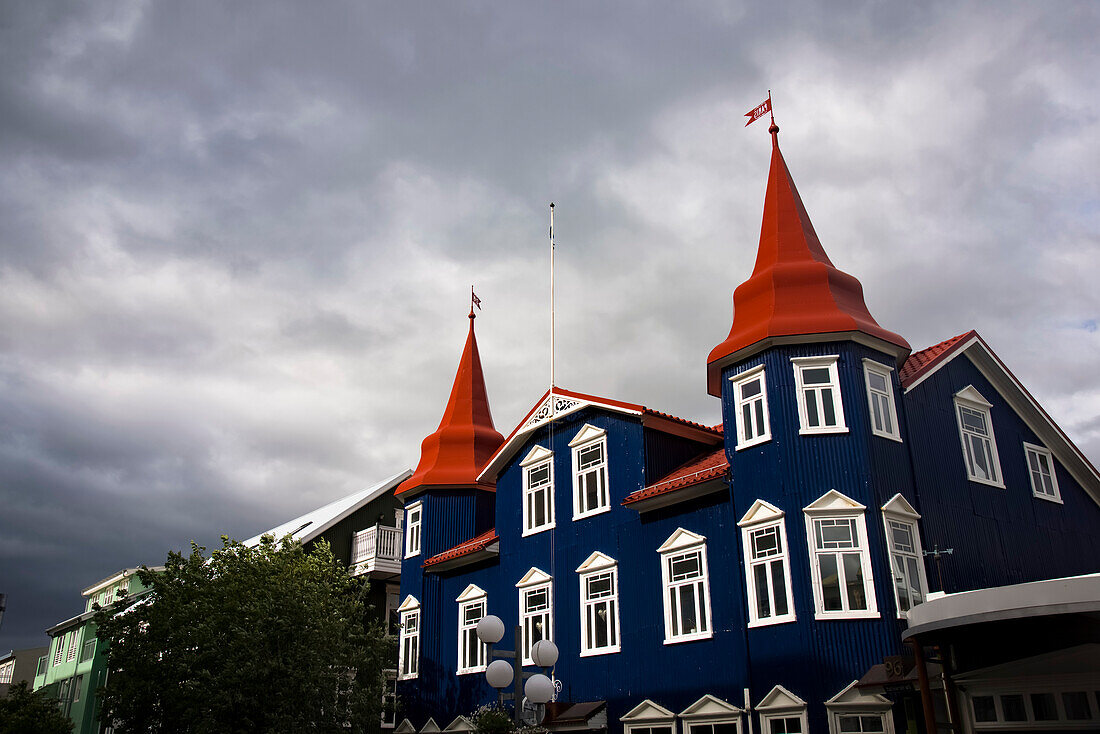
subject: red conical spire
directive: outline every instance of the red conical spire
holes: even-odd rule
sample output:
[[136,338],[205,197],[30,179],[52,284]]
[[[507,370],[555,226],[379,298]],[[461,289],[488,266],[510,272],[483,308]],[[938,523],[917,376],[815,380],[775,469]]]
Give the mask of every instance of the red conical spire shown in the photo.
[[872,342],[903,357],[911,348],[904,338],[879,326],[869,312],[864,300],[862,286],[856,278],[837,269],[828,258],[815,232],[778,146],[778,127],[773,122],[771,128],[773,147],[757,258],[753,274],[735,290],[733,322],[728,338],[712,350],[708,358],[708,393],[720,397],[720,376],[722,368],[751,354],[746,348],[770,338],[825,334],[859,333],[872,337]]
[[471,306],[469,333],[444,415],[436,431],[423,440],[420,462],[414,474],[395,489],[395,495],[429,486],[470,487],[493,489],[493,485],[479,483],[477,478],[487,461],[503,443],[503,436],[495,430],[490,411],[474,330],[475,315]]

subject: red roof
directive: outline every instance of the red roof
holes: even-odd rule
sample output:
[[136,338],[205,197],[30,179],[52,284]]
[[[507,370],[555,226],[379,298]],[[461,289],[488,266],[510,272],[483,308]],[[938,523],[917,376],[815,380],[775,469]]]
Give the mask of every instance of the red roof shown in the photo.
[[724,447],[719,447],[713,451],[704,454],[682,465],[657,482],[628,495],[622,504],[627,505],[698,484],[722,476],[730,469]]
[[908,351],[910,347],[904,338],[879,326],[868,311],[860,281],[834,267],[821,245],[778,146],[778,126],[771,126],[773,148],[756,263],[752,275],[735,290],[733,320],[729,336],[712,350],[708,358],[708,392],[720,397],[720,370],[732,361],[730,356],[769,337],[852,332],[861,332]]
[[495,430],[490,411],[474,330],[474,316],[471,311],[469,333],[446,409],[437,430],[423,440],[421,458],[415,473],[395,490],[397,495],[425,486],[477,486],[492,490],[493,484],[480,484],[478,476],[489,459],[503,443],[503,437]]
[[498,541],[499,537],[494,528],[460,544],[438,554],[424,561],[422,566],[427,567],[458,558],[483,550],[494,542]]
[[978,335],[972,330],[911,354],[899,371],[899,378],[903,387],[907,387],[936,366],[942,360],[959,348],[973,336]]

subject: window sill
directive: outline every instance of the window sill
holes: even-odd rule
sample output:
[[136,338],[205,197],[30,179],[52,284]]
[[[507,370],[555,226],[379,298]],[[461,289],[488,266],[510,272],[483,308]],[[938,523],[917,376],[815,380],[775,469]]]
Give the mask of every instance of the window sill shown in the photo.
[[591,517],[610,512],[610,505],[580,514],[574,514],[572,518],[573,521],[582,520]]
[[819,612],[815,612],[815,619],[819,621],[840,621],[847,620],[876,619],[880,618],[880,614],[876,611],[834,612]]
[[814,428],[800,428],[799,433],[801,435],[815,435],[838,434],[844,434],[849,432],[849,429],[845,426],[838,426],[836,427]]
[[615,646],[615,647],[599,649],[598,650],[584,651],[580,652],[579,657],[583,658],[587,657],[591,657],[621,653],[621,646]]
[[414,558],[420,555],[420,551],[419,550],[413,553],[406,553],[403,557],[403,559],[407,559]]
[[538,534],[555,528],[557,523],[552,523],[528,530],[524,530],[521,537],[526,537]]
[[464,669],[460,669],[455,672],[457,676],[473,674],[486,672],[486,666],[479,666],[477,667]]
[[408,674],[399,676],[398,680],[402,681],[407,680],[413,680],[418,678],[418,673],[416,674]]
[[971,482],[1002,489],[1006,488],[1004,483],[1002,482],[993,481],[972,476],[968,476],[968,480]]
[[713,638],[713,632],[707,632],[705,633],[698,633],[690,635],[677,637],[670,639],[665,639],[663,643],[665,645],[669,645],[706,640]]
[[735,446],[735,450],[738,451],[766,443],[772,440],[770,433],[754,439],[753,440],[739,443]]
[[761,620],[752,621],[747,624],[747,628],[755,628],[772,626],[790,623],[797,621],[795,614],[789,614],[778,617]]
[[873,428],[872,431],[873,435],[877,437],[887,439],[899,443],[903,443],[900,435],[896,435],[883,432],[875,431]]
[[1038,499],[1057,504],[1061,505],[1064,504],[1063,500],[1058,496],[1052,496],[1036,493],[1033,492],[1033,496]]

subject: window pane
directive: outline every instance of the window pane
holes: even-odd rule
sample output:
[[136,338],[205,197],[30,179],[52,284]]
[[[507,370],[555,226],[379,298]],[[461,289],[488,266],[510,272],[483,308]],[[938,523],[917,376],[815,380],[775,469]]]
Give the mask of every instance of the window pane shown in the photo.
[[1030,696],[1034,720],[1039,721],[1054,721],[1058,719],[1058,715],[1054,693],[1032,693]]
[[843,610],[836,554],[825,554],[820,556],[820,570],[822,587],[823,605],[824,610],[829,611]]
[[861,732],[860,720],[859,716],[852,715],[850,716],[839,716],[839,725],[840,731],[844,733],[857,732]]
[[832,388],[821,389],[821,398],[824,414],[824,424],[827,426],[833,426],[837,425]]
[[1061,695],[1067,720],[1076,721],[1092,719],[1087,692],[1066,692]]
[[900,611],[908,611],[912,605],[908,591],[909,586],[906,579],[905,566],[905,559],[895,555],[893,558],[895,589]]
[[830,371],[828,367],[817,367],[815,368],[806,368],[802,370],[803,383],[807,385],[817,385],[830,383]]
[[734,722],[721,722],[713,725],[713,734],[737,734],[739,729],[738,725]]
[[683,634],[691,634],[699,631],[696,612],[695,591],[695,584],[687,584],[679,587],[679,594],[681,626]]
[[676,581],[695,577],[700,574],[700,555],[697,551],[691,554],[670,558],[670,581]]
[[863,732],[883,732],[883,717],[876,715],[865,715],[860,717]]
[[1023,695],[1022,694],[1000,695],[1001,706],[1004,716],[1004,721],[1011,722],[1027,721],[1027,718]]
[[759,564],[753,567],[755,584],[755,590],[757,601],[757,617],[763,619],[771,616],[771,610],[769,600],[769,591],[766,564]]
[[868,371],[868,380],[871,387],[874,390],[885,393],[887,390],[887,385],[886,378],[882,375],[878,373]]
[[786,594],[786,583],[783,562],[780,560],[771,561],[771,572],[773,588],[773,596],[776,615],[784,615],[788,613],[788,608]]
[[974,696],[972,699],[972,706],[974,713],[974,718],[975,722],[997,722],[997,717],[994,700],[993,696]]
[[757,378],[742,384],[741,389],[741,399],[746,400],[761,393],[761,382],[759,378]]
[[913,605],[921,604],[924,600],[916,557],[909,557],[905,559],[907,565],[910,595]]
[[807,420],[810,427],[818,427],[820,422],[817,405],[817,393],[813,390],[805,390]]
[[860,554],[843,554],[844,571],[849,608],[855,610],[862,610],[867,608]]
[[755,435],[758,436],[763,435],[764,431],[765,418],[764,417],[764,405],[762,400],[757,400],[755,403],[756,418],[757,424],[756,422]]

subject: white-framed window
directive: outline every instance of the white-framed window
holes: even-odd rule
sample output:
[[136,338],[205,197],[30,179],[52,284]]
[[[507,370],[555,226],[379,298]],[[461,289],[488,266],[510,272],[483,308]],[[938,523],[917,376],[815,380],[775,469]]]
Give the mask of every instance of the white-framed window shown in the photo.
[[880,694],[865,694],[860,692],[857,686],[858,681],[853,681],[825,703],[828,714],[828,722],[830,734],[859,734],[863,733],[882,734],[894,734],[893,721],[890,713],[891,701]]
[[397,698],[397,692],[396,688],[397,676],[397,671],[392,669],[383,670],[384,676],[382,698],[382,708],[380,718],[380,726],[384,729],[392,729],[396,726]]
[[868,398],[870,423],[874,435],[894,440],[901,441],[900,430],[897,419],[896,406],[893,388],[893,371],[891,367],[870,359],[863,359],[865,380]]
[[1100,691],[1088,691],[1086,685],[1063,684],[1062,686],[1017,686],[1011,689],[981,688],[967,692],[967,702],[976,731],[991,729],[1002,731],[1015,728],[1029,730],[1037,728],[1048,730],[1066,729],[1095,731],[1100,721]]
[[736,449],[738,450],[759,444],[771,439],[764,366],[760,365],[729,378],[733,384],[737,438]]
[[661,557],[665,627],[665,644],[711,638],[712,634],[711,611],[705,537],[679,527],[658,550]]
[[804,509],[815,599],[816,619],[869,618],[878,616],[868,545],[864,512],[865,507],[835,490],[831,491]]
[[835,433],[847,432],[845,421],[837,367],[838,356],[792,358],[796,387],[796,395],[800,420],[800,434]]
[[675,734],[676,728],[675,720],[677,716],[673,712],[648,699],[640,703],[620,718],[624,734]]
[[12,683],[14,672],[15,660],[13,659],[0,665],[0,684],[8,684]]
[[808,734],[807,708],[806,702],[799,697],[780,685],[776,685],[761,701],[756,708],[759,714],[761,734]]
[[749,627],[754,627],[795,621],[796,616],[793,599],[789,559],[789,551],[784,522],[784,513],[773,505],[758,499],[738,523],[742,530],[742,540],[745,558],[747,600],[750,618]]
[[586,424],[571,441],[574,475],[573,488],[573,520],[610,511],[606,431]]
[[487,596],[485,591],[471,583],[456,600],[458,604],[458,653],[457,674],[475,673],[484,671],[487,665],[487,646],[478,639],[476,630],[477,624],[487,613]]
[[53,666],[57,666],[63,662],[66,642],[70,639],[71,632],[67,632],[55,638],[57,640],[52,663]]
[[621,651],[618,599],[617,561],[596,550],[576,570],[579,576],[580,588],[580,601],[581,657],[613,653]]
[[1039,498],[1061,503],[1060,493],[1051,452],[1044,447],[1028,443],[1023,443],[1033,495]]
[[990,409],[992,405],[971,385],[956,393],[954,400],[964,459],[969,480],[1003,488],[1004,484],[1002,479],[996,443],[992,425]]
[[682,734],[740,734],[743,710],[711,694],[705,694],[678,715],[682,723]]
[[420,649],[420,603],[411,595],[406,597],[399,609],[401,630],[399,640],[399,678],[403,680],[418,677]]
[[523,665],[532,665],[531,650],[534,643],[544,639],[553,641],[553,600],[552,577],[539,569],[532,567],[516,585],[519,591],[519,615],[521,623]]
[[82,628],[71,631],[66,656],[66,662],[71,662],[75,660],[80,646],[80,640]]
[[536,445],[521,463],[523,475],[523,536],[529,535],[547,530],[555,527],[553,484],[553,452],[543,447]]
[[920,516],[907,500],[899,493],[882,507],[893,582],[892,586],[899,617],[926,599],[928,589],[918,525]]
[[423,510],[422,502],[416,502],[406,508],[405,517],[405,558],[413,557],[420,554],[422,542]]

